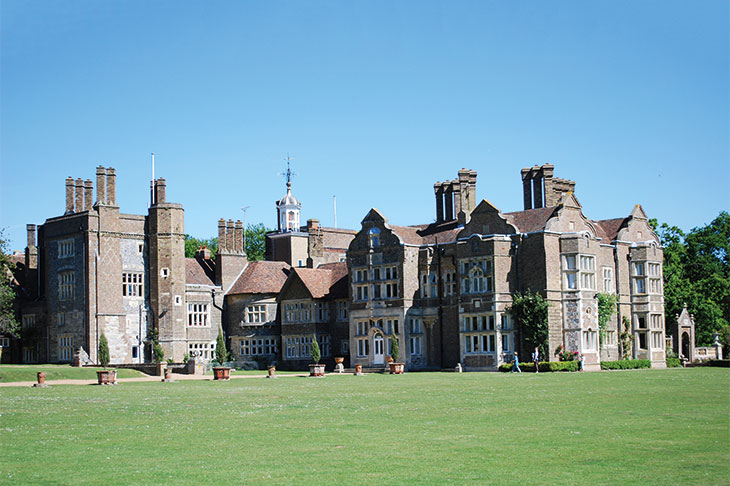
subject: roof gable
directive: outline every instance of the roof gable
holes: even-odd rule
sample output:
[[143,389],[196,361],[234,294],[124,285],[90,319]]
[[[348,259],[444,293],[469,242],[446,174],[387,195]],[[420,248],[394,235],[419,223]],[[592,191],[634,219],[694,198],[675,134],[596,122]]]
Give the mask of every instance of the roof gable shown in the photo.
[[459,238],[467,237],[473,234],[480,234],[484,235],[491,234],[513,234],[518,232],[517,227],[491,203],[484,198],[472,212],[470,220],[458,234]]

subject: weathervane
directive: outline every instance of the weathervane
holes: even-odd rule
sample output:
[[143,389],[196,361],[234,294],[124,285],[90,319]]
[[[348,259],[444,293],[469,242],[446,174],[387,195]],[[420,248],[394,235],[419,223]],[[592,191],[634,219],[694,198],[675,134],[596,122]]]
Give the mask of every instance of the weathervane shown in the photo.
[[291,178],[297,174],[291,170],[290,165],[290,161],[294,158],[291,158],[288,153],[286,157],[287,158],[283,159],[287,161],[287,168],[286,172],[283,172],[278,175],[280,175],[286,177],[287,183],[287,188],[291,188]]

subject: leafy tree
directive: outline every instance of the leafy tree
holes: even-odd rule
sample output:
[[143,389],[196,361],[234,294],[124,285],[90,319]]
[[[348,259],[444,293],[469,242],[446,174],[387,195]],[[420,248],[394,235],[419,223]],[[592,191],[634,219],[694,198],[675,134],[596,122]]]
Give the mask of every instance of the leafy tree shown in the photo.
[[20,326],[17,320],[16,305],[16,292],[12,285],[12,277],[15,270],[15,265],[10,259],[8,255],[8,243],[4,234],[4,230],[0,229],[0,334],[5,336],[20,337]]
[[316,335],[312,337],[310,351],[311,357],[315,364],[318,364],[321,358],[321,351],[317,340]]
[[391,356],[393,360],[393,362],[398,362],[399,354],[399,343],[397,335],[394,333],[391,337]]
[[607,324],[614,312],[616,312],[617,296],[613,294],[600,293],[597,294],[598,314],[598,318],[600,342],[601,349],[602,349],[606,336],[606,332]]
[[254,225],[249,224],[245,231],[245,248],[248,260],[251,261],[264,260],[265,256],[265,234],[270,231],[262,222]]
[[538,293],[533,293],[529,290],[525,293],[516,292],[513,296],[513,304],[506,309],[513,317],[518,325],[522,335],[522,339],[528,350],[532,350],[537,347],[541,356],[548,356],[548,340],[549,336],[548,317],[549,302],[544,297]]
[[726,350],[730,345],[730,324],[727,319],[730,314],[730,266],[728,261],[730,253],[730,215],[723,210],[710,224],[692,230],[686,234],[676,227],[665,224],[659,226],[656,220],[650,221],[658,233],[664,248],[664,278],[665,322],[673,322],[686,303],[690,313],[694,315],[696,326],[696,342],[698,346],[711,345],[714,332],[719,332],[723,336]]
[[151,344],[153,360],[156,363],[160,363],[164,358],[164,351],[159,342],[159,333],[158,329],[154,328],[150,330],[148,337],[148,342]]
[[226,344],[224,334],[221,326],[219,326],[219,330],[216,345],[215,353],[216,359],[221,366],[228,360],[228,352],[226,348]]
[[98,357],[100,365],[105,368],[109,365],[110,359],[110,353],[107,339],[103,331],[99,339],[98,352]]
[[195,254],[200,247],[207,247],[211,252],[211,258],[216,256],[218,249],[218,238],[203,239],[199,239],[186,234],[185,237],[185,258],[191,258],[195,257]]

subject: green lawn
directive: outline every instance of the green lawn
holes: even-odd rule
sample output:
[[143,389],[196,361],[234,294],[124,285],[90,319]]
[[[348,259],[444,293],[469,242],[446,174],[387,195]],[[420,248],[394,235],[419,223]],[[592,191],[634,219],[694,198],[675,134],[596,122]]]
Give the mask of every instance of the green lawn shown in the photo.
[[[97,379],[96,370],[104,368],[89,367],[81,368],[73,367],[69,365],[53,365],[49,364],[35,365],[0,365],[0,383],[23,381],[36,381],[38,371],[45,371],[47,375],[45,380],[50,381],[64,379]],[[145,376],[145,374],[135,370],[127,369],[117,369],[117,378],[127,378]]]
[[228,382],[207,381],[124,383],[115,387],[71,386],[0,388],[0,484],[96,485],[167,484],[519,484],[523,485],[662,484],[728,484],[730,473],[730,371],[716,368],[584,373],[503,374],[499,373],[412,373],[404,375],[329,376],[322,378],[241,379]]

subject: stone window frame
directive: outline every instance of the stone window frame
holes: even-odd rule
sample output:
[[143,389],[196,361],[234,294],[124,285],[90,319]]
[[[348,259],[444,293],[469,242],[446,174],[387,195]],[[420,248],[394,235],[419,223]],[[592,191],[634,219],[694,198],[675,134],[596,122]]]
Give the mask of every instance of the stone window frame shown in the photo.
[[649,284],[647,289],[647,293],[657,295],[662,293],[662,280],[661,263],[657,262],[646,262],[646,268],[649,281]]
[[210,327],[210,310],[207,302],[188,302],[187,317],[187,327],[193,327],[197,328],[206,327]]
[[632,293],[642,295],[647,294],[647,284],[646,263],[648,262],[642,261],[631,261]]
[[590,352],[594,352],[598,350],[598,331],[591,329],[587,329],[582,331],[582,347],[584,351]]
[[213,358],[216,345],[215,341],[208,342],[202,341],[197,341],[193,342],[188,342],[188,354],[192,357],[198,357],[202,359],[208,360]]
[[596,290],[596,280],[595,276],[596,260],[596,256],[588,254],[579,254],[580,272],[580,290]]
[[312,322],[313,310],[312,302],[309,300],[291,300],[283,302],[284,306],[283,322],[286,323]]
[[421,298],[437,298],[438,294],[437,278],[437,274],[431,270],[421,272],[420,277],[421,285],[420,290],[421,290],[420,294]]
[[132,297],[144,297],[144,273],[142,272],[127,271],[122,273],[122,296],[127,298]]
[[409,354],[412,356],[422,356],[422,343],[423,337],[420,335],[413,335],[409,337]]
[[492,256],[481,256],[479,257],[468,258],[459,260],[460,278],[460,290],[462,294],[468,294],[491,293],[494,291],[494,262]]
[[269,356],[278,354],[279,341],[277,337],[273,336],[256,336],[258,337],[246,338],[241,339],[239,345],[239,350],[240,356]]
[[3,348],[10,347],[10,341],[9,337],[0,336],[0,348]]
[[75,270],[66,270],[58,273],[58,301],[65,301],[74,300],[75,296]]
[[27,314],[22,316],[22,321],[21,328],[24,330],[31,329],[35,327],[36,323],[36,315],[34,314]]
[[246,306],[245,313],[245,318],[244,322],[248,324],[262,324],[268,322],[267,317],[267,306],[264,304],[250,304]]
[[347,300],[341,300],[336,302],[337,310],[337,321],[342,322],[346,322],[349,318],[349,308]]
[[63,362],[67,361],[70,362],[73,358],[73,335],[65,335],[59,336],[58,344],[59,346],[59,361]]
[[602,266],[603,288],[604,293],[615,293],[615,289],[613,277],[613,268],[609,266]]
[[74,248],[74,238],[71,238],[58,241],[58,259],[73,257],[75,253]]
[[[285,341],[285,348],[284,359],[307,359],[311,357],[311,336],[305,335],[287,335]],[[325,356],[323,352],[321,356]]]
[[454,270],[443,271],[442,278],[443,278],[444,296],[451,296],[456,294],[457,281],[456,274]]
[[472,355],[497,354],[497,321],[495,311],[485,312],[461,314],[460,318],[461,322],[460,330],[463,355]]

